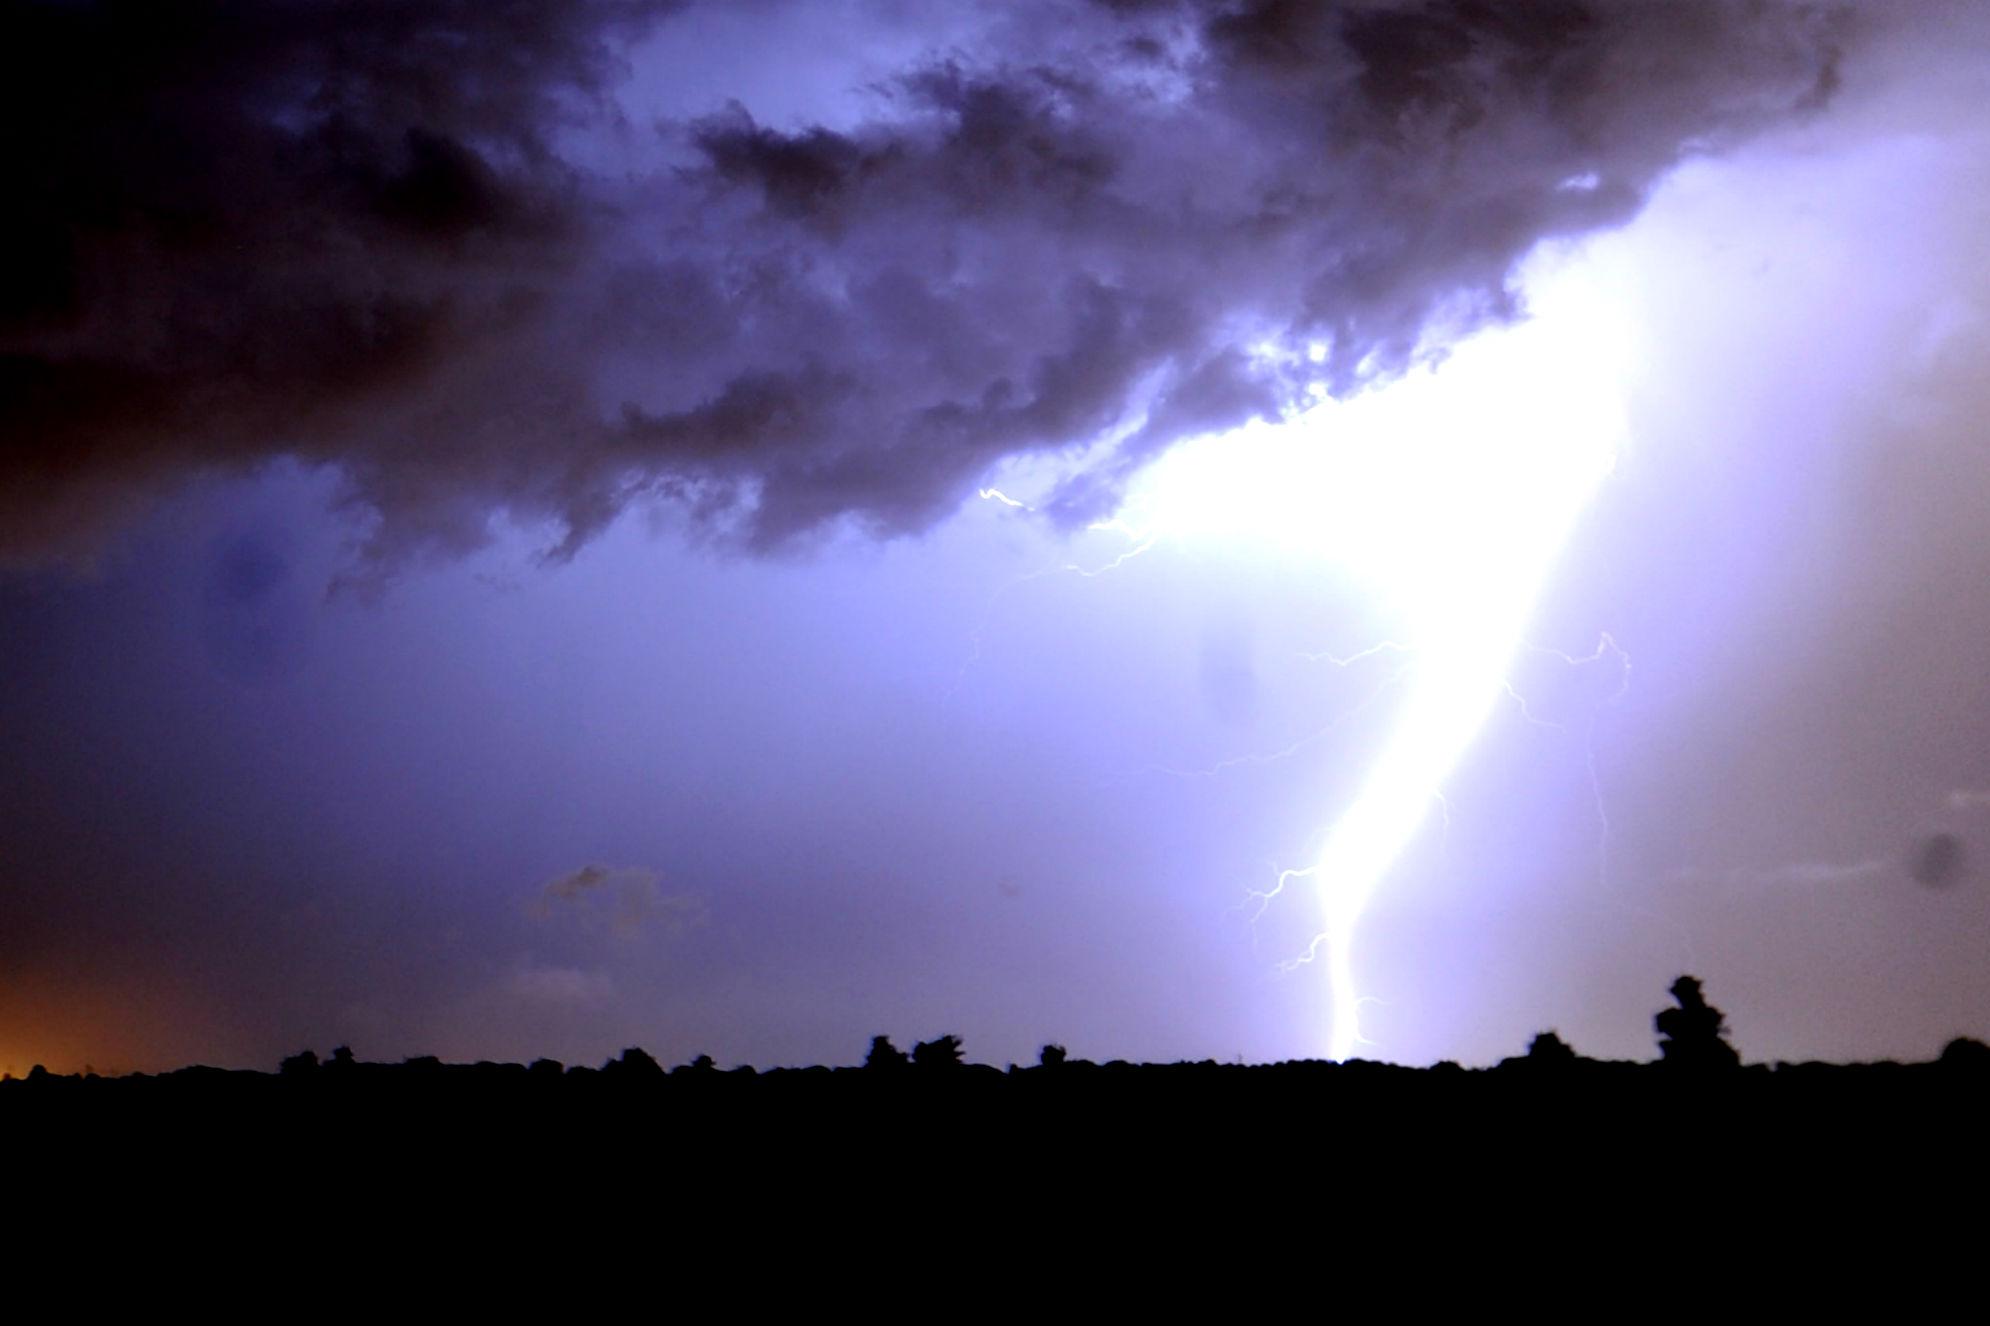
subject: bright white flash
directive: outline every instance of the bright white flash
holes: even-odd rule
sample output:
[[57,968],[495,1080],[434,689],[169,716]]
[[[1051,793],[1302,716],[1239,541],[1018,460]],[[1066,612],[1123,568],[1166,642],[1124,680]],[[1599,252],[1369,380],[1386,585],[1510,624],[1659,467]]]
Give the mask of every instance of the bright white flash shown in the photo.
[[1115,524],[1140,537],[1241,539],[1327,560],[1393,607],[1415,660],[1396,727],[1356,796],[1332,824],[1316,862],[1287,876],[1313,880],[1324,907],[1319,932],[1300,962],[1326,956],[1331,1002],[1328,1053],[1336,1059],[1350,1058],[1359,1042],[1353,942],[1360,917],[1399,855],[1425,822],[1446,781],[1506,690],[1505,675],[1522,645],[1526,623],[1572,526],[1614,461],[1627,432],[1622,397],[1627,349],[1623,313],[1596,265],[1565,260],[1554,267],[1537,261],[1523,277],[1528,320],[1468,337],[1436,363],[1342,401],[1326,400],[1292,418],[1191,441],[1156,463]]

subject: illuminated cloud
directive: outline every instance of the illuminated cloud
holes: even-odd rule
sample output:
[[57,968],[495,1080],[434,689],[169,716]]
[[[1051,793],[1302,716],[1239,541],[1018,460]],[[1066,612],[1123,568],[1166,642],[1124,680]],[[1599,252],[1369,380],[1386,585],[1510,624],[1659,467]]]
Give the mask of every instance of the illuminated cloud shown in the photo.
[[[579,549],[634,499],[677,500],[715,537],[771,549],[846,519],[881,534],[921,530],[952,510],[1004,457],[1121,439],[1052,503],[1065,520],[1087,520],[1115,506],[1127,475],[1173,441],[1284,411],[1318,378],[1339,392],[1404,364],[1432,329],[1456,332],[1514,313],[1509,274],[1539,239],[1623,223],[1673,163],[1823,105],[1854,29],[1838,11],[1793,4],[1470,4],[1122,3],[974,6],[975,43],[908,59],[853,124],[776,125],[716,99],[656,126],[621,112],[696,55],[671,41],[673,4],[607,0],[556,6],[448,1],[15,7],[2,43],[12,171],[0,309],[0,530],[16,558],[79,547],[142,495],[198,470],[250,468],[282,455],[336,467],[370,524],[371,568],[478,547],[497,516],[553,525],[556,552]],[[1300,374],[1248,346],[1326,347]],[[882,10],[851,4],[851,24],[883,23]]]

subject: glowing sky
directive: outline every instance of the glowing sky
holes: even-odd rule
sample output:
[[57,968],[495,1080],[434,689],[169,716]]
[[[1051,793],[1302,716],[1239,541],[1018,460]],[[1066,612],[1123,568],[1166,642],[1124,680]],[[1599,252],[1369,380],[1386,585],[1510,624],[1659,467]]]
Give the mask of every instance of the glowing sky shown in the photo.
[[[1981,429],[1990,338],[1990,23],[1976,6],[1569,5],[1496,20],[1463,5],[1097,4],[764,3],[533,10],[433,4],[347,25],[335,56],[318,7],[274,5],[145,30],[115,6],[26,7],[9,16],[14,97],[41,98],[5,243],[0,365],[0,1068],[252,1063],[349,1040],[362,1055],[596,1059],[638,1042],[666,1061],[850,1062],[872,1035],[962,1034],[972,1057],[1281,1058],[1346,1048],[1327,963],[1299,964],[1336,906],[1320,875],[1367,878],[1352,962],[1365,1054],[1488,1063],[1550,1026],[1586,1053],[1647,1057],[1651,1012],[1680,970],[1701,975],[1748,1059],[1932,1055],[1950,1035],[1990,1033],[1983,839],[1990,822],[1990,445]],[[1914,879],[1934,834],[1962,842],[1961,867]]]

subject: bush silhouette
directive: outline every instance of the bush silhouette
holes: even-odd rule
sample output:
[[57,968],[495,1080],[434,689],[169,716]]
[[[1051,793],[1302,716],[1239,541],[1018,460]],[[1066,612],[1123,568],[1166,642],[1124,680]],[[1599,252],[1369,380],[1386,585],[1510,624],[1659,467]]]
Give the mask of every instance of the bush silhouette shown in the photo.
[[662,1076],[663,1071],[654,1058],[639,1047],[629,1047],[624,1049],[619,1058],[610,1060],[603,1065],[603,1072],[622,1079],[650,1078]]
[[864,1065],[866,1069],[883,1071],[904,1068],[908,1062],[908,1055],[896,1047],[887,1036],[878,1035],[873,1037]]
[[946,1070],[960,1067],[962,1059],[962,1044],[959,1037],[952,1035],[944,1035],[931,1041],[918,1043],[912,1053],[912,1061],[916,1067],[926,1070]]
[[1941,1053],[1939,1062],[1945,1067],[1976,1073],[1990,1074],[1990,1047],[1978,1040],[1968,1037],[1958,1037],[1949,1041]]

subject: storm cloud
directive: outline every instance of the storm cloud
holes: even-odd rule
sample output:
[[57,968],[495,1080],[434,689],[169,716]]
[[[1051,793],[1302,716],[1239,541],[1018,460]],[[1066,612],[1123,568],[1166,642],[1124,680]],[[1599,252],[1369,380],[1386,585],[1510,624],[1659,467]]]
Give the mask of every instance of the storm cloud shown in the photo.
[[[1291,408],[1314,379],[1343,394],[1471,326],[1520,314],[1509,274],[1540,240],[1624,223],[1670,166],[1823,106],[1859,27],[1845,11],[1783,2],[1306,4],[1271,1],[1001,5],[978,10],[972,43],[935,47],[877,87],[866,119],[839,127],[765,124],[738,102],[655,123],[630,118],[619,90],[669,79],[696,54],[642,39],[682,5],[639,0],[7,4],[0,43],[9,206],[0,228],[0,554],[27,559],[86,547],[133,505],[198,471],[251,469],[282,456],[334,468],[367,521],[370,572],[480,546],[499,517],[551,526],[554,552],[573,553],[635,501],[676,502],[717,540],[766,551],[847,522],[884,536],[929,528],[1007,457],[1087,453],[1052,508],[1074,522],[1111,507],[1126,475],[1171,442]],[[641,169],[610,168],[596,145],[644,140]]]

